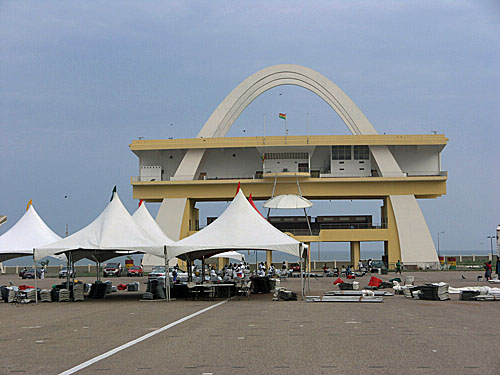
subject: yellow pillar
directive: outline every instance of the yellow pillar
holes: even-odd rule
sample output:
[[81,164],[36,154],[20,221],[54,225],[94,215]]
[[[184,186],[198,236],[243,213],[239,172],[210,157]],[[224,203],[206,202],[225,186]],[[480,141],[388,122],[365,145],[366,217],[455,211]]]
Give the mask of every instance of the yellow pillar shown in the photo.
[[229,258],[223,258],[219,257],[218,259],[217,257],[217,266],[218,270],[222,270],[224,267],[224,266],[229,264]]
[[268,250],[266,250],[266,258],[267,266],[270,267],[272,263],[273,259],[272,258],[272,251]]
[[401,252],[399,240],[398,229],[396,223],[395,217],[390,199],[387,196],[384,200],[384,207],[382,212],[386,217],[388,233],[388,241],[384,241],[384,255],[387,255],[388,268],[392,270],[395,269],[395,265],[399,259],[401,261]]
[[354,268],[357,268],[360,258],[360,242],[358,241],[351,241],[350,244],[350,261]]
[[180,259],[177,259],[177,263],[179,268],[182,270],[187,271],[187,263],[184,261]]

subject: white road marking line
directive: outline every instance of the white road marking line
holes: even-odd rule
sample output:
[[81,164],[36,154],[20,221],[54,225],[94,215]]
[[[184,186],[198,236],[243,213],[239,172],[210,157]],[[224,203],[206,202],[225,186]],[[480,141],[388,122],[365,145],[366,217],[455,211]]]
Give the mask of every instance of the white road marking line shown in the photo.
[[223,301],[194,313],[187,316],[169,324],[155,331],[149,333],[136,339],[129,342],[109,351],[61,373],[58,375],[68,375],[73,374],[78,371],[83,369],[97,362],[113,355],[121,351],[145,340],[155,335],[175,326],[196,316],[208,311],[225,303],[227,300]]

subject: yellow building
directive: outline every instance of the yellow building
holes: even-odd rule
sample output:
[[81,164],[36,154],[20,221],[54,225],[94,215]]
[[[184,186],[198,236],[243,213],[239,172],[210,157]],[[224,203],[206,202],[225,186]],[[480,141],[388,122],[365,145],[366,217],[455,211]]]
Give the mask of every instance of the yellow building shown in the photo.
[[[399,259],[407,266],[436,267],[438,263],[437,252],[416,198],[436,198],[446,193],[447,174],[441,170],[441,153],[448,140],[442,135],[379,135],[359,109],[334,83],[311,69],[294,65],[280,65],[267,68],[249,77],[233,90],[213,113],[195,139],[141,140],[133,141],[129,148],[139,157],[139,175],[131,178],[134,198],[162,203],[157,218],[159,224],[172,239],[184,238],[198,229],[199,221],[197,202],[232,200],[238,181],[247,194],[252,193],[255,200],[264,200],[280,194],[297,194],[299,185],[303,196],[312,200],[353,199],[382,200],[381,223],[374,223],[366,217],[358,223],[356,219],[324,218],[315,218],[311,232],[281,228],[302,242],[351,242],[351,263],[356,265],[360,255],[360,243],[364,241],[383,241],[387,262],[391,269]],[[224,137],[234,121],[248,104],[265,90],[284,84],[294,84],[307,88],[321,97],[339,114],[354,135],[344,135],[261,137]],[[353,220],[348,225],[337,220]]]

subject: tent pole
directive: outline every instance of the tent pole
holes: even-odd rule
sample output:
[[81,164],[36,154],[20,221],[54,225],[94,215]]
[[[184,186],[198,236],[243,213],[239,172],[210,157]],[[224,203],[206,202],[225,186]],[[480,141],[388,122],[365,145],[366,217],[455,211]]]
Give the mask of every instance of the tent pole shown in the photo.
[[37,288],[36,266],[35,257],[35,249],[33,249],[33,261],[34,275],[35,293],[35,301],[36,305],[38,302],[38,298],[37,293],[38,295]]
[[310,292],[310,279],[311,269],[310,252],[310,242],[309,245],[307,252],[307,265],[308,271],[307,278],[308,292]]
[[71,270],[73,270],[72,276],[71,274],[70,276],[72,280],[73,290],[73,302],[74,300],[74,287],[75,283],[74,270],[74,262],[72,259],[71,266]]
[[170,282],[168,265],[169,261],[167,255],[167,248],[165,244],[164,246],[164,250],[165,270],[165,279],[166,297],[166,301],[169,302],[170,300]]
[[69,292],[70,279],[70,275],[71,259],[71,251],[68,251],[67,256],[67,273],[66,288],[68,291]]
[[300,261],[300,270],[301,286],[301,298],[303,301],[304,297],[304,293],[303,278],[303,273],[302,260],[302,256],[301,254]]
[[206,257],[202,256],[202,279],[201,284],[204,284],[205,274],[205,258]]

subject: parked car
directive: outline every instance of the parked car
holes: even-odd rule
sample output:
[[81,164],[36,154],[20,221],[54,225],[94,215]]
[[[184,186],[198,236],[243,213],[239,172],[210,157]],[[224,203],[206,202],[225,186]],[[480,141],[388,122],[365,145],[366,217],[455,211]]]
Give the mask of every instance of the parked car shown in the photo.
[[24,273],[28,270],[27,268],[23,268],[20,272],[19,270],[19,277],[23,278]]
[[163,266],[154,266],[152,270],[148,275],[148,279],[156,279],[161,277],[165,277],[165,267]]
[[[63,278],[67,278],[68,274],[68,270],[67,267],[63,267],[59,272],[58,276],[60,279]],[[75,275],[74,270],[70,268],[69,275],[69,277],[75,277]]]
[[106,264],[103,270],[103,277],[112,276],[120,277],[122,272],[122,267],[121,263],[109,263],[107,264]]
[[127,275],[128,277],[133,276],[137,276],[142,277],[143,275],[143,267],[141,266],[130,266],[127,271]]
[[300,270],[300,265],[292,265],[288,268],[292,271],[296,271],[299,272]]
[[[161,278],[165,278],[165,267],[163,266],[155,266],[152,271],[148,275],[148,280],[156,279]],[[176,280],[180,282],[187,282],[188,278],[188,276],[187,272],[182,270],[178,268],[176,271],[177,273],[177,278]],[[173,281],[173,277],[172,273],[174,268],[170,266],[169,271],[169,276],[171,281]]]
[[[22,276],[22,279],[34,279],[35,277],[35,270],[32,268],[25,271]],[[36,270],[36,277],[39,278],[41,277],[41,271],[38,267]]]
[[376,273],[380,268],[380,273],[383,274],[387,274],[388,270],[385,264],[382,260],[373,260],[372,263],[372,273]]

